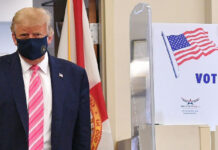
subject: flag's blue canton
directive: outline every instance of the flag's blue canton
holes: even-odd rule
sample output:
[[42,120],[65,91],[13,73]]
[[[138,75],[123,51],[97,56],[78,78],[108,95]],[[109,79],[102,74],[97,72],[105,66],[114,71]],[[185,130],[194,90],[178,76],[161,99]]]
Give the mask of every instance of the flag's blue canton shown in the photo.
[[190,46],[190,45],[185,36],[183,35],[185,34],[181,34],[179,35],[173,35],[167,36],[168,40],[173,51],[183,48]]

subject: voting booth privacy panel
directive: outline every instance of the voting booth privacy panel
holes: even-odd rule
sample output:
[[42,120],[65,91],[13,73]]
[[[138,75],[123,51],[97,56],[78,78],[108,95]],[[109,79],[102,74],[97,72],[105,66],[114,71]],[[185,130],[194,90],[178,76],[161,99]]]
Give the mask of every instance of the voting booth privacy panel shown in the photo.
[[215,128],[218,123],[218,119],[215,114],[218,114],[218,93],[217,79],[218,65],[218,25],[212,24],[194,24],[160,23],[151,23],[151,9],[148,4],[140,3],[133,10],[130,16],[130,67],[131,101],[132,129],[131,150],[172,150],[176,149],[197,150],[211,150],[212,145],[214,145],[214,138],[212,138],[210,130]]
[[154,94],[155,108],[155,124],[172,125],[196,125],[203,124],[210,125],[210,127],[215,128],[215,125],[218,125],[218,120],[217,116],[218,112],[218,86],[217,82],[218,64],[218,25],[214,24],[171,24],[155,23],[152,25],[153,47]]
[[154,132],[153,99],[152,76],[152,53],[151,48],[152,50],[151,25],[152,27],[151,18],[151,10],[150,6],[144,3],[138,3],[132,11],[130,17],[130,70],[131,104],[131,122],[132,136],[131,149],[135,150],[137,149],[144,150],[154,150],[155,148]]

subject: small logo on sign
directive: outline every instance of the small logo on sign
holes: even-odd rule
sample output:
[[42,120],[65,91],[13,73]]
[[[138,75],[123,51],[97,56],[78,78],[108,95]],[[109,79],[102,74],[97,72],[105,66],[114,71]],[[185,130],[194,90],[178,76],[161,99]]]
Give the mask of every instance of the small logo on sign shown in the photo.
[[195,99],[191,100],[193,99],[189,99],[181,98],[186,104],[187,102],[187,105],[195,105],[193,104],[199,101],[199,98]]
[[193,99],[189,98],[189,99],[181,97],[182,101],[186,103],[184,105],[183,103],[180,107],[183,114],[197,114],[199,111],[200,106],[196,104],[198,103],[197,102],[201,101],[200,100],[200,98]]

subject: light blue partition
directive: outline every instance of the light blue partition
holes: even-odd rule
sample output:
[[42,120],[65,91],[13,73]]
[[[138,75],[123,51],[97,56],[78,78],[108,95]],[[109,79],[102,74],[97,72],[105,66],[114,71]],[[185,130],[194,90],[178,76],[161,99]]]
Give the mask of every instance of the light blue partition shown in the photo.
[[11,22],[0,22],[0,56],[7,54],[8,54],[12,53],[16,51],[16,47],[13,42],[12,38],[12,34],[10,30],[10,28]]

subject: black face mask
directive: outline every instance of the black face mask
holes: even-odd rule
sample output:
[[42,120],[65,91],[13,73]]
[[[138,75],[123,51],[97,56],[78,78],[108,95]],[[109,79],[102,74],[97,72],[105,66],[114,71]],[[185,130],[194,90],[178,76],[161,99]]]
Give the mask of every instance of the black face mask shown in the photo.
[[22,39],[17,39],[18,52],[24,57],[28,59],[33,60],[37,59],[41,57],[46,53],[48,45],[47,40],[47,36],[46,36],[42,38],[33,38],[21,40]]

